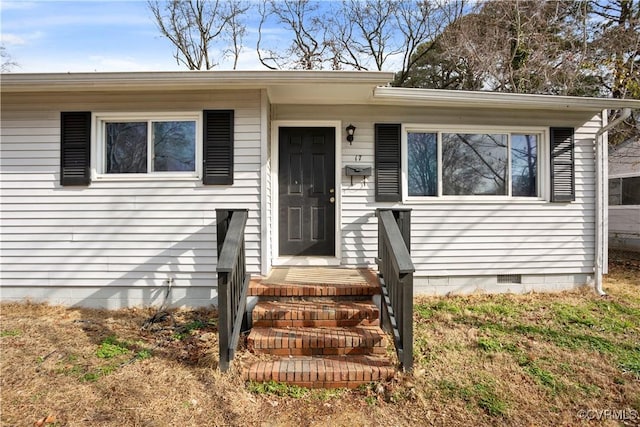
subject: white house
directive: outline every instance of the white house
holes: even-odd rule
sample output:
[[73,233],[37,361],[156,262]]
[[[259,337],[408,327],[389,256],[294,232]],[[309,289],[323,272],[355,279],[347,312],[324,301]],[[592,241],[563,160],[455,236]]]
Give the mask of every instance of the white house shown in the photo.
[[606,265],[606,131],[606,109],[640,108],[640,101],[396,88],[386,86],[394,75],[382,72],[253,71],[54,74],[3,74],[1,88],[2,301],[29,299],[60,304],[115,308],[158,303],[168,281],[173,285],[173,305],[209,305],[216,297],[216,208],[243,208],[250,212],[246,230],[247,268],[252,275],[266,275],[274,265],[323,265],[376,268],[377,234],[376,208],[403,207],[411,209],[411,254],[415,268],[415,293],[515,292],[557,290],[598,282]]
[[609,186],[608,190],[609,212],[609,247],[617,249],[640,251],[640,139],[631,139],[609,150]]

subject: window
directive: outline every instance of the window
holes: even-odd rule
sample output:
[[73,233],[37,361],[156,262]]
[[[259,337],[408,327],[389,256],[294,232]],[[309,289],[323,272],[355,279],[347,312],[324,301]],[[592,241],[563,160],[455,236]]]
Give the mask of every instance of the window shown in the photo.
[[497,134],[478,134],[442,133],[442,170],[443,195],[507,195],[507,164],[508,160],[507,149],[507,135]]
[[613,178],[609,179],[609,205],[640,205],[640,176],[635,177]]
[[431,133],[409,133],[407,138],[408,144],[408,186],[409,196],[437,196],[437,181],[438,173],[437,150],[437,134]]
[[130,118],[103,116],[98,116],[98,142],[100,158],[98,172],[107,176],[148,176],[152,175],[197,176],[197,164],[199,117],[195,116],[146,117],[134,115]]
[[538,195],[537,185],[538,157],[538,136],[534,134],[511,134],[511,176],[512,196],[523,197],[534,197]]
[[484,133],[472,132],[434,131],[408,130],[406,134],[407,196],[412,197],[462,196],[491,196],[538,197],[539,189],[538,178],[539,174],[538,153],[542,133],[528,132],[490,132]]

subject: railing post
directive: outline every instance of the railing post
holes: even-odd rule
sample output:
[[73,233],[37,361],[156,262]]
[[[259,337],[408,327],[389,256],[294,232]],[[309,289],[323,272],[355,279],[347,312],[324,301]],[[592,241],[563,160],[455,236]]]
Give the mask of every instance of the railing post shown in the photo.
[[[376,208],[376,217],[379,221],[381,211],[391,211],[397,223],[406,246],[410,254],[411,246],[411,208]],[[379,243],[378,248],[378,262],[382,259],[381,246]],[[382,236],[382,232],[381,227],[378,227],[378,242],[381,242]]]
[[219,369],[224,372],[228,370],[230,361],[229,356],[231,313],[230,303],[228,294],[229,290],[229,282],[228,284],[229,273],[218,273],[218,309],[219,353]]
[[219,255],[226,236],[229,224],[233,211],[228,209],[216,209],[216,220],[217,242],[217,252],[219,257]]
[[411,208],[400,208],[398,209],[393,209],[392,211],[397,224],[399,228],[408,251],[410,254],[411,248]]
[[383,232],[382,227],[380,223],[380,216],[381,212],[386,209],[378,208],[377,208],[375,213],[378,223],[378,228],[377,226],[378,232],[378,252],[377,256],[376,263],[379,267],[380,270],[381,266],[381,261],[383,258],[383,245],[381,244],[383,237]]
[[401,315],[403,316],[402,323],[403,350],[401,363],[405,371],[411,371],[413,366],[413,274],[409,273],[400,278],[400,284],[403,294]]

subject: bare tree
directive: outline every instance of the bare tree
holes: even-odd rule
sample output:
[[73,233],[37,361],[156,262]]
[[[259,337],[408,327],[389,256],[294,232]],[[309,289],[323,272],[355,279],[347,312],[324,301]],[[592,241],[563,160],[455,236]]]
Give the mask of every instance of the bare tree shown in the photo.
[[346,0],[342,4],[341,9],[333,14],[329,22],[330,32],[330,44],[338,62],[356,70],[382,70],[390,57],[401,53],[401,47],[394,37],[397,26],[395,15],[398,10],[399,2],[388,0],[370,0],[366,1]]
[[250,8],[250,4],[240,1],[229,0],[229,19],[225,34],[230,46],[225,49],[225,56],[229,56],[233,58],[233,70],[237,69],[238,62],[243,46],[243,40],[246,34],[246,25],[243,19],[242,19]]
[[594,60],[607,66],[607,72],[603,77],[603,83],[610,91],[614,98],[640,98],[640,0],[595,0],[590,3],[592,13],[595,18],[593,31],[595,35],[592,45],[594,49]]
[[399,70],[394,85],[402,85],[409,76],[409,71],[415,63],[428,53],[428,49],[424,49],[425,43],[435,38],[452,22],[465,11],[465,3],[461,0],[452,1],[444,0],[370,0],[366,1],[352,0],[343,0],[339,11],[331,13],[331,19],[327,21],[329,37],[327,42],[333,53],[336,63],[358,70],[379,70],[395,68]]
[[[594,35],[591,44],[591,67],[600,71],[598,76],[602,86],[615,98],[629,98],[640,99],[640,0],[594,0],[589,3],[594,18],[592,31]],[[609,134],[609,143],[614,146],[640,136],[640,114],[637,110]],[[617,112],[612,112],[610,120],[615,119]]]
[[[270,69],[292,68],[310,70],[324,68],[326,57],[325,30],[319,2],[306,0],[270,0],[259,6],[260,19],[257,49],[259,59],[263,65]],[[279,28],[290,34],[290,43],[286,47],[281,45],[281,39],[274,44],[270,44],[263,40],[263,28],[269,20],[279,25]]]
[[264,48],[263,35],[263,28],[265,25],[269,14],[268,3],[258,3],[258,11],[260,18],[258,29],[258,36],[256,44],[256,49],[259,60],[265,67],[272,70],[276,70],[280,68],[280,66],[277,61],[278,53],[269,48]]
[[[167,2],[149,1],[148,5],[154,17],[156,24],[162,35],[169,39],[176,49],[174,56],[178,64],[182,64],[191,70],[210,70],[219,64],[219,60],[226,53],[234,56],[234,65],[237,65],[237,60],[240,53],[242,37],[245,31],[243,22],[238,18],[248,10],[248,6],[244,6],[231,0],[172,0]],[[232,47],[230,51],[226,42],[231,34]]]
[[587,53],[585,46],[585,31],[586,19],[583,4],[573,0],[544,1],[540,0],[518,0],[507,2],[486,2],[477,4],[473,12],[458,18],[444,30],[436,40],[438,51],[424,57],[431,62],[427,66],[442,63],[464,67],[459,71],[471,71],[481,83],[483,89],[505,92],[580,95],[598,95],[600,86],[596,79],[588,73],[584,72]]
[[[408,76],[408,70],[414,62],[418,61],[423,53],[415,55],[419,46],[436,36],[464,11],[464,1],[430,0],[344,0],[339,5],[309,0],[271,0],[258,6],[261,18],[259,29],[257,51],[262,64],[271,69],[291,68],[314,69],[335,69],[376,70],[400,68],[399,81],[404,81]],[[264,29],[269,22],[276,23],[290,34],[290,44],[285,46],[266,43]]]
[[5,45],[0,45],[1,71],[2,73],[11,72],[15,67],[19,67],[19,64],[13,60],[11,55],[7,51]]
[[396,18],[398,22],[398,28],[403,37],[402,66],[396,77],[394,84],[400,86],[409,78],[409,72],[422,58],[430,53],[430,48],[418,49],[429,41],[433,41],[451,24],[464,15],[466,8],[465,0],[430,0],[426,0],[415,5],[410,2],[401,2]]

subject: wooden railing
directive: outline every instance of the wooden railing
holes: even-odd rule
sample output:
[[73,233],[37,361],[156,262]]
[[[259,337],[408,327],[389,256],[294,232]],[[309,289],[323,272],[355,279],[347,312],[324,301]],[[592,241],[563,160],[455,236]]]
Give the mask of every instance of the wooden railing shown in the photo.
[[382,315],[383,327],[393,334],[394,341],[398,357],[403,370],[410,371],[413,365],[413,275],[415,268],[411,260],[410,251],[410,209],[378,209],[376,213],[378,220],[378,261],[380,280],[382,291]]
[[219,349],[219,367],[220,371],[226,371],[234,357],[238,342],[245,310],[250,276],[246,273],[246,264],[244,235],[248,214],[247,210],[236,210],[216,209],[218,262],[217,266],[218,284],[218,311]]

